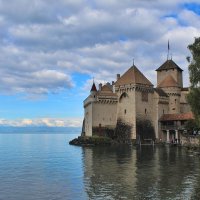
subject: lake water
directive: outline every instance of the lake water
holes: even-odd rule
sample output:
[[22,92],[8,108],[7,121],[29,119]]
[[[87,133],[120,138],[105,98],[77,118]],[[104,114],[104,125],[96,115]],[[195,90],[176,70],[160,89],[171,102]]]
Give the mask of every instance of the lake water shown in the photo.
[[85,148],[67,145],[70,140],[79,135],[81,129],[60,129],[54,128],[50,129],[42,128],[11,129],[5,128],[0,128],[0,200],[49,200],[104,199],[112,200],[119,199],[154,199],[178,199],[182,200],[186,199],[200,199],[200,158],[187,153],[184,149],[173,147],[158,147],[144,146],[141,148],[123,146],[113,147],[101,147]]

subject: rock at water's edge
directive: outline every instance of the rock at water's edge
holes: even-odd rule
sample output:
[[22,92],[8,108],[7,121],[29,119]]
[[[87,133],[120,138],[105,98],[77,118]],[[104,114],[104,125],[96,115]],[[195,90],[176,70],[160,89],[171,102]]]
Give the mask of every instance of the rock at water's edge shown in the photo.
[[69,142],[70,145],[85,146],[89,146],[104,145],[109,145],[113,142],[112,141],[110,138],[104,137],[91,137],[79,136],[79,137],[74,139]]

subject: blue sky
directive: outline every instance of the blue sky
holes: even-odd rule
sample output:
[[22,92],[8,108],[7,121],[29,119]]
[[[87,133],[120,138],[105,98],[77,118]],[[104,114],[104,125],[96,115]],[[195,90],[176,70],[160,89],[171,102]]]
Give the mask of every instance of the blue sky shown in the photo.
[[29,1],[25,0],[9,0],[0,2],[0,120],[0,125],[23,126],[33,125],[38,126],[81,126],[83,115],[83,101],[89,93],[93,77],[97,83],[115,80],[115,75],[126,71],[132,64],[133,57],[137,66],[156,87],[156,75],[155,70],[167,59],[167,41],[170,40],[170,48],[173,59],[184,71],[184,86],[189,86],[186,58],[189,54],[187,46],[193,42],[195,37],[200,37],[200,5],[199,0],[170,0],[166,1],[160,0],[126,0],[122,1],[112,0],[40,0]]

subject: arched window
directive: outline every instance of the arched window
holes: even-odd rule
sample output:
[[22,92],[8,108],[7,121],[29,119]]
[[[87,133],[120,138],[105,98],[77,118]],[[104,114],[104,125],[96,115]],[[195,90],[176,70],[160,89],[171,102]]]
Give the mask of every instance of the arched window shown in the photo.
[[125,92],[123,92],[120,97],[119,100],[119,102],[123,101],[121,100],[128,97],[128,94]]

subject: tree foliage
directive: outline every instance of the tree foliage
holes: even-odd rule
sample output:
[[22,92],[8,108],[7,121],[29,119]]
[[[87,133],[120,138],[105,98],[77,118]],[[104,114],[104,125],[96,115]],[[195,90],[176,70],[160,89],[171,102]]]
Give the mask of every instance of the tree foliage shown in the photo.
[[188,99],[188,103],[190,104],[192,111],[195,117],[196,124],[199,126],[200,126],[200,88],[191,88],[187,98]]
[[188,102],[191,106],[191,108],[194,114],[196,122],[200,127],[200,38],[195,38],[195,39],[194,43],[189,45],[188,48],[190,50],[192,57],[192,59],[191,60],[189,56],[187,59],[189,63],[189,73],[190,81],[191,85],[189,94],[188,95]]
[[200,86],[200,38],[195,38],[195,39],[194,43],[189,45],[188,48],[190,50],[192,57],[192,59],[190,59],[189,56],[187,60],[189,61],[189,73],[191,86],[192,88],[196,88]]
[[187,131],[187,134],[193,134],[193,131],[198,129],[198,125],[197,125],[195,120],[188,120],[185,125],[186,126],[184,126]]
[[120,142],[123,143],[128,143],[130,141],[131,137],[131,131],[132,127],[128,124],[123,121],[123,120],[119,118],[117,121],[117,123],[115,131],[115,139]]
[[146,120],[137,119],[136,127],[137,131],[137,136],[138,134],[140,136],[140,140],[150,139],[155,140],[155,131],[153,126],[151,122],[152,121]]

